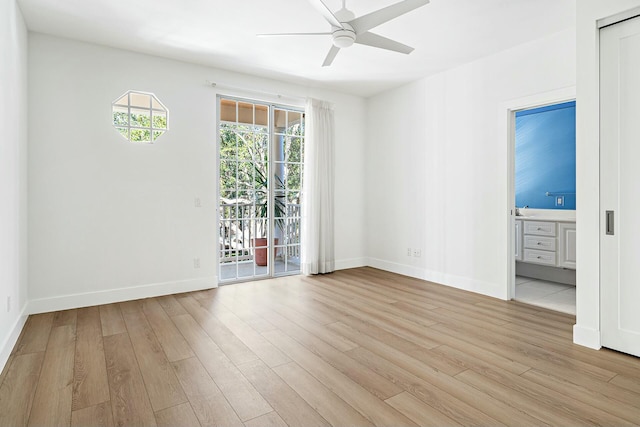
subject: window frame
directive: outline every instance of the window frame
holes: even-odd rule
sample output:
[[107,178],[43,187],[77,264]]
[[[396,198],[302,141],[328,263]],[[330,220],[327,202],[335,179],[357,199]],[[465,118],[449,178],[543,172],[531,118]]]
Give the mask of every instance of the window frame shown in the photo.
[[[169,130],[169,110],[158,98],[154,93],[135,90],[128,90],[117,98],[112,103],[112,125],[122,137],[132,143],[145,144],[153,144],[163,135]],[[148,112],[149,116],[149,126],[132,125],[131,120],[132,111],[139,110]],[[148,107],[132,105],[132,94],[146,96],[150,99]],[[115,120],[116,109],[124,109],[125,107],[127,111],[127,124],[123,125],[117,124]],[[149,131],[150,139],[140,141],[132,140],[132,130],[136,130]],[[155,114],[155,116],[164,116],[166,120],[166,127],[162,128],[154,127],[154,111],[162,114]],[[126,96],[127,104],[118,103]],[[120,129],[126,129],[127,135],[122,133]],[[154,106],[154,100],[160,107]],[[162,132],[156,136],[154,132]]]

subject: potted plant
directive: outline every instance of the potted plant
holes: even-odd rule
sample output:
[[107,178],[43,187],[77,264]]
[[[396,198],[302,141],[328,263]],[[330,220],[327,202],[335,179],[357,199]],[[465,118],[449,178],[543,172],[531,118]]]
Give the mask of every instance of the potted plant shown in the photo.
[[[286,197],[284,193],[284,184],[280,176],[275,175],[276,187],[275,191],[273,215],[274,215],[274,223],[276,227],[281,233],[284,232],[286,211]],[[254,260],[257,266],[268,266],[268,257],[267,248],[268,244],[267,231],[264,227],[258,227],[257,232],[263,237],[255,237],[252,241],[252,245],[254,249]],[[255,192],[255,196],[256,218],[265,218],[269,217],[267,196],[266,192]],[[254,172],[255,188],[268,188],[268,179],[266,173],[255,163]],[[274,245],[274,259],[277,254],[278,237],[274,237],[273,241]]]

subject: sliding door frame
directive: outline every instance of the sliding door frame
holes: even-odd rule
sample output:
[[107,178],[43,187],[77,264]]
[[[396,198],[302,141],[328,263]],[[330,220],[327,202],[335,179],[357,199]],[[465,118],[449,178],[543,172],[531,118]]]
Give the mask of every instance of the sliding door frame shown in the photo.
[[[274,242],[276,221],[274,208],[276,193],[275,185],[276,161],[286,164],[285,159],[276,159],[276,151],[275,140],[276,136],[275,117],[275,110],[299,113],[302,119],[305,114],[304,107],[293,105],[288,105],[255,99],[249,97],[220,94],[216,98],[216,172],[215,176],[216,182],[216,195],[215,199],[216,207],[215,219],[216,229],[216,263],[218,271],[218,284],[223,285],[238,283],[249,281],[269,279],[275,277],[300,274],[301,270],[286,271],[287,266],[285,262],[285,271],[277,273],[275,269],[276,258],[275,250],[276,246]],[[221,136],[220,128],[221,124],[221,103],[222,99],[243,103],[268,107],[268,124],[267,128],[268,142],[268,154],[267,169],[268,173],[267,198],[267,273],[257,276],[255,266],[251,276],[239,276],[238,259],[235,260],[236,270],[235,277],[231,279],[222,279],[222,273],[221,254],[224,249],[220,249],[220,223],[221,219],[220,206],[221,190],[220,186]],[[290,242],[279,242],[277,250],[289,252]],[[285,209],[284,223],[288,224],[288,214]],[[302,163],[300,169],[300,186],[302,185]],[[304,145],[304,132],[299,136]],[[251,244],[251,250],[255,250],[255,244]],[[286,199],[288,195],[287,191],[283,191]],[[300,187],[300,195],[302,195],[302,187]]]

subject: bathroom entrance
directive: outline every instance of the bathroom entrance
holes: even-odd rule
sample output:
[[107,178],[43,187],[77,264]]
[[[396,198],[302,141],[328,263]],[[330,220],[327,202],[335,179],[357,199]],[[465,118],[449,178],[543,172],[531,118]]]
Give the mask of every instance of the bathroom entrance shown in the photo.
[[512,287],[511,297],[518,301],[570,314],[576,314],[576,158],[575,143],[576,139],[575,114],[576,104],[574,100],[563,101],[514,109],[511,115],[513,164],[511,178],[513,191],[512,236],[514,246],[511,273]]

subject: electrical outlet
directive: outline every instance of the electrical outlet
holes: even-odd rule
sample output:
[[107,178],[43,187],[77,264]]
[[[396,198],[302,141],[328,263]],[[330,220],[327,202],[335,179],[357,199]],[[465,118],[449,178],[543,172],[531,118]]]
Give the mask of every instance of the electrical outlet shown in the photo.
[[11,296],[7,296],[6,306],[7,312],[10,312],[11,310],[11,302],[12,304]]
[[193,259],[194,269],[199,269],[200,267],[200,260],[199,258],[195,258]]
[[412,256],[412,250],[411,248],[407,248],[407,256],[410,256],[408,257]]
[[555,205],[559,207],[565,206],[564,205],[564,196],[556,196],[556,201]]
[[201,200],[199,197],[196,197],[194,200],[194,205],[197,209],[198,208],[202,207]]
[[421,257],[421,249],[413,249],[413,256],[416,257]]

